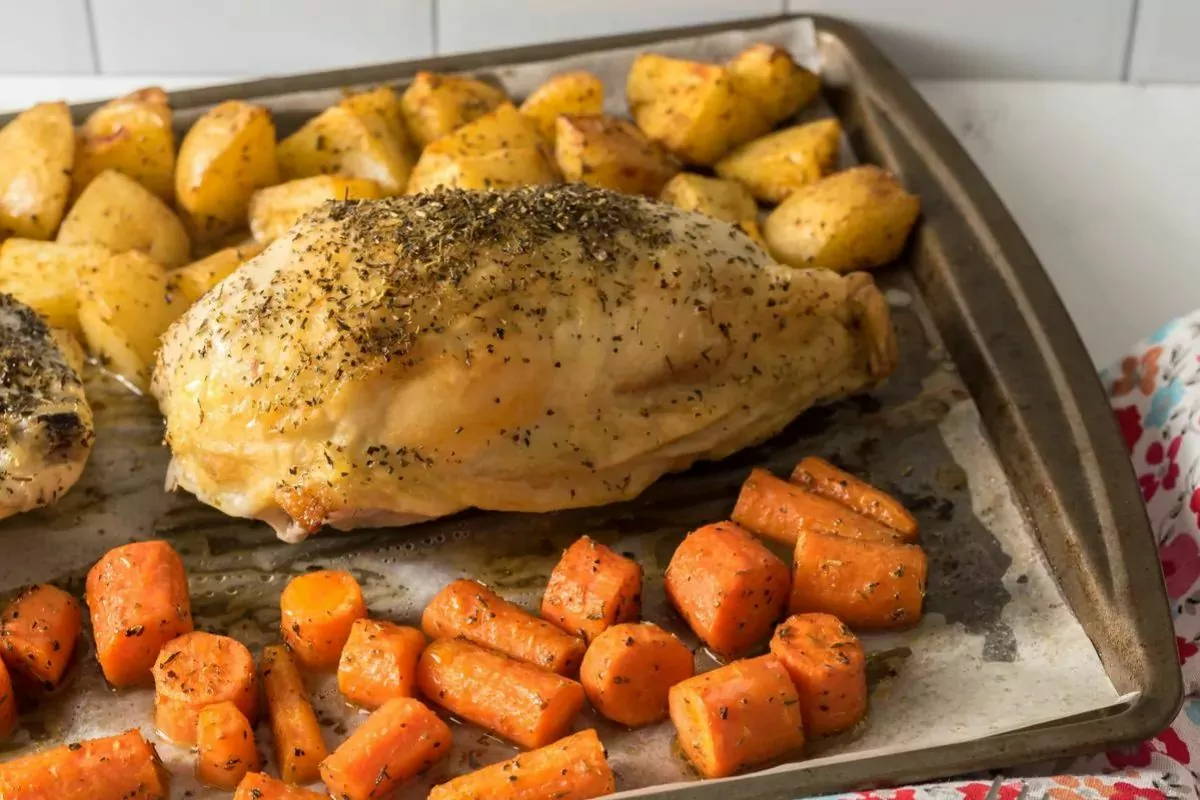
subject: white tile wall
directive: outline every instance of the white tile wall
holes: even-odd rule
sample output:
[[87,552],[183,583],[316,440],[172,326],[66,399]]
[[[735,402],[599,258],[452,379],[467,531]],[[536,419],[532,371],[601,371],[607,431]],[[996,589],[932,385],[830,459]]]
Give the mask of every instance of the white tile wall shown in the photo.
[[86,0],[0,0],[0,11],[3,15],[3,21],[0,25],[0,72],[21,74],[32,73],[91,73],[95,71],[95,62],[92,48]]
[[1136,21],[1129,79],[1137,81],[1200,81],[1200,0],[1141,0]]

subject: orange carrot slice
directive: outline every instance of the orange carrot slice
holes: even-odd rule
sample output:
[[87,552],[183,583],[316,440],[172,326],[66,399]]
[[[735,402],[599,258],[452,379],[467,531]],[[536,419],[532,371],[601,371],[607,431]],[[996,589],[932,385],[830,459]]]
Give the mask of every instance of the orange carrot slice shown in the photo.
[[49,584],[38,584],[23,589],[0,614],[0,655],[14,672],[19,673],[51,690],[58,686],[69,664],[82,629],[82,611],[77,601],[70,594]]
[[524,609],[509,602],[478,582],[464,579],[453,582],[438,593],[424,610],[421,627],[431,639],[460,636],[474,643],[563,675],[568,675],[577,670],[586,648],[583,641],[534,616]]
[[120,687],[149,682],[152,668],[162,646],[172,639],[193,630],[186,572],[178,554],[166,541],[150,541],[128,544],[111,550],[89,571],[86,583],[86,599],[89,607],[98,660],[107,681],[114,686]]
[[429,794],[429,800],[578,800],[589,800],[616,792],[614,775],[607,761],[604,748],[595,731],[588,729],[562,739],[552,744],[520,755],[508,761],[497,763],[434,787]]
[[342,651],[337,672],[339,690],[350,703],[373,710],[392,698],[413,696],[416,690],[415,681],[416,665],[427,640],[420,630],[383,621],[360,619],[353,624],[350,635]]
[[695,675],[693,652],[674,636],[652,622],[617,624],[598,636],[589,647],[581,667],[580,679],[590,703],[606,718],[631,727],[646,725],[665,719],[668,714],[668,694],[672,686]]
[[921,548],[913,545],[856,540],[816,533],[803,533],[797,542],[790,607],[791,613],[822,612],[834,615],[853,628],[886,629],[910,626],[917,623],[921,617],[927,570],[927,559]]
[[387,796],[406,781],[429,769],[432,765],[449,755],[451,744],[451,730],[437,715],[419,701],[411,698],[394,698],[386,702],[368,717],[366,721],[327,758],[320,765],[321,778],[332,795],[343,800],[366,800]]
[[232,800],[328,800],[328,796],[322,793],[290,785],[261,773],[249,773],[240,781]]
[[827,614],[794,614],[778,626],[770,644],[770,650],[782,663],[797,689],[805,730],[810,735],[832,734],[851,728],[865,717],[867,706],[866,660],[863,648],[856,636],[837,618]]
[[643,572],[640,565],[585,535],[569,547],[551,573],[541,606],[541,616],[566,632],[590,641],[612,625],[635,621],[640,617]]
[[732,515],[733,521],[755,534],[794,546],[800,531],[810,530],[853,538],[895,542],[901,538],[900,533],[837,502],[820,496],[794,484],[781,480],[765,470],[754,469],[743,485]]
[[261,664],[262,683],[273,736],[277,763],[283,781],[294,784],[304,784],[319,779],[319,764],[327,754],[320,727],[298,668],[287,650],[279,645],[264,648]]
[[709,778],[724,777],[790,753],[798,752],[804,743],[804,731],[797,692],[782,664],[772,654],[752,659],[737,661],[677,684],[670,692],[670,712],[683,752],[702,775]]
[[138,730],[134,730],[118,735],[50,748],[0,765],[0,799],[9,800],[161,800],[169,795],[168,775],[162,768],[155,751]]
[[0,742],[8,737],[16,727],[18,717],[15,696],[10,675],[3,661],[0,661]]
[[721,522],[701,528],[689,534],[676,550],[665,573],[665,587],[668,598],[689,624],[693,631],[717,653],[727,658],[739,655],[768,636],[774,624],[782,615],[787,602],[789,579],[786,565],[751,535],[733,523]]
[[196,769],[196,778],[206,785],[228,790],[235,789],[248,772],[260,769],[260,759],[250,722],[236,704],[227,701],[205,707],[198,715],[196,742],[198,750]]
[[856,477],[817,457],[807,457],[800,462],[792,473],[790,480],[814,493],[840,503],[901,533],[905,541],[910,542],[915,540],[918,533],[918,523],[911,513],[896,499]]
[[459,639],[442,639],[430,644],[423,653],[418,665],[418,685],[425,696],[456,715],[497,733],[525,747],[534,748],[546,745],[565,735],[585,702],[583,687],[577,682]]
[[233,702],[248,719],[255,719],[257,711],[257,688],[253,659],[248,649],[239,642],[229,637],[196,631],[177,638],[164,646],[153,668],[155,687],[155,724],[163,736],[179,744],[192,745],[196,743],[198,716],[205,707],[226,701]]
[[298,663],[307,670],[336,670],[341,652],[354,622],[368,615],[360,586],[354,577],[346,571],[323,570],[305,574],[292,579],[281,594],[281,627],[284,641],[291,649]]

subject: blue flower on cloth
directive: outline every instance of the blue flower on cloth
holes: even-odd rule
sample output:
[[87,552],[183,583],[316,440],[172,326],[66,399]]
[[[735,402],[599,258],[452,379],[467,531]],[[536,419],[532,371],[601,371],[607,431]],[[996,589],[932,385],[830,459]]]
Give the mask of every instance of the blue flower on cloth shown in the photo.
[[1156,330],[1148,337],[1147,342],[1151,344],[1157,344],[1161,343],[1181,324],[1181,320],[1177,318],[1166,323]]
[[1186,394],[1186,386],[1177,379],[1173,379],[1164,386],[1156,391],[1152,398],[1149,411],[1145,419],[1146,427],[1161,427],[1165,424],[1168,414],[1179,404]]

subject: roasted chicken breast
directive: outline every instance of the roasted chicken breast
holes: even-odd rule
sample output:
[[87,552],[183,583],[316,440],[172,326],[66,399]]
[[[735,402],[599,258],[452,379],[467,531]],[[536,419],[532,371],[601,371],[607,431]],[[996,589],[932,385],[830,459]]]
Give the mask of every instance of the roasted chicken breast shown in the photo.
[[286,539],[299,539],[326,524],[339,528],[412,523],[473,507],[537,512],[631,499],[664,473],[724,456],[771,436],[812,404],[868,388],[893,370],[895,343],[886,303],[868,275],[780,267],[738,230],[722,222],[649,201],[576,185],[495,192],[442,191],[385,200],[326,204],[197,302],[164,336],[152,387],[164,414],[172,461],[168,481],[229,514],[266,520]]
[[90,454],[94,438],[92,415],[79,373],[82,356],[70,335],[51,330],[37,313],[8,294],[0,293],[0,519],[55,502],[77,481]]

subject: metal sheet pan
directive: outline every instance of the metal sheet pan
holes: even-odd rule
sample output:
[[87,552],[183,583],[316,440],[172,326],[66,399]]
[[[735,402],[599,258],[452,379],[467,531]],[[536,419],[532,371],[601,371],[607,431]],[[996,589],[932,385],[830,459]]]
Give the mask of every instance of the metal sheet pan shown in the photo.
[[[880,408],[916,408],[936,422],[946,417],[956,399],[973,401],[1015,502],[1034,530],[1059,589],[1088,634],[1117,693],[1132,698],[1124,705],[982,739],[756,775],[731,783],[693,783],[649,795],[736,798],[782,798],[877,782],[909,781],[1097,749],[1151,735],[1176,712],[1182,695],[1171,624],[1152,538],[1133,476],[1098,379],[1069,319],[1039,264],[996,196],[953,138],[900,74],[851,26],[820,16],[815,18],[827,98],[847,129],[858,157],[889,167],[923,200],[924,218],[903,269],[885,278],[885,284],[916,296],[916,308],[896,310],[905,349],[902,372],[872,402],[848,402],[808,414],[768,446],[665,480],[632,505],[599,511],[516,519],[505,515],[467,515],[406,532],[378,532],[319,538],[296,549],[275,544],[265,531],[222,517],[186,498],[157,496],[150,490],[165,461],[151,404],[115,393],[96,375],[89,386],[101,399],[101,440],[88,477],[59,507],[33,516],[45,535],[18,570],[26,579],[77,582],[100,551],[130,537],[167,536],[179,545],[190,565],[201,623],[255,641],[277,623],[271,607],[283,576],[315,563],[352,562],[360,554],[417,563],[431,549],[454,553],[462,570],[488,578],[519,594],[548,569],[558,545],[585,531],[628,545],[656,564],[688,528],[724,514],[750,464],[786,467],[808,451],[831,452],[916,501],[924,523],[944,514],[974,520],[966,485],[943,479],[934,499],[928,492],[939,476],[906,465],[922,463],[935,470],[947,460],[939,440],[903,437],[904,419],[881,423]],[[234,97],[265,101],[275,109],[284,134],[322,105],[315,100],[336,87],[405,80],[418,70],[501,72],[506,65],[678,41],[728,30],[753,30],[780,22],[770,19],[259,81],[176,93],[171,98],[183,127],[213,103]],[[363,573],[373,608],[409,618],[422,598],[406,596],[387,575]],[[973,568],[985,567],[1004,553],[955,553],[956,541],[928,541],[936,571],[960,556]],[[79,729],[70,709],[52,707],[42,720],[46,740]],[[943,583],[947,594],[972,587],[974,572]],[[13,562],[0,565],[0,593],[13,588],[5,578],[18,571]],[[17,523],[0,526],[0,544],[8,554]],[[956,377],[940,389],[927,380],[942,370]],[[976,604],[984,618],[998,608],[981,595]],[[75,689],[99,689],[94,676],[83,675]],[[485,555],[471,548],[479,539],[495,543]],[[76,540],[81,523],[97,534]],[[81,119],[95,104],[75,108]]]

